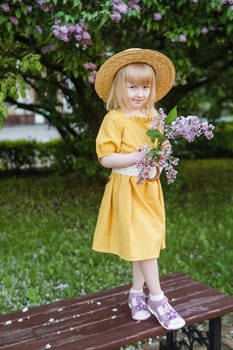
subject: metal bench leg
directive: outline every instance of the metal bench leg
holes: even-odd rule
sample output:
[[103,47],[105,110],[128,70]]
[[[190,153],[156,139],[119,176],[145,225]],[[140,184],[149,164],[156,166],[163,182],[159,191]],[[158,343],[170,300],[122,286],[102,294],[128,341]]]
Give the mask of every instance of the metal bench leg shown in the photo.
[[159,350],[175,350],[176,348],[176,332],[174,331],[172,332],[170,332],[166,334],[166,338],[161,343],[160,341],[160,346]]
[[209,349],[214,350],[221,350],[221,318],[215,318],[209,320]]

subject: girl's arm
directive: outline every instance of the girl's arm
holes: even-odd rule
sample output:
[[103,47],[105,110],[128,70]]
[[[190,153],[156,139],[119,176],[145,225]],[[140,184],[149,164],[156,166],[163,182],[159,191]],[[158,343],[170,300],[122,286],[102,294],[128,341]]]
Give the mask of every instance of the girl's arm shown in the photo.
[[[125,154],[117,153],[113,153],[109,155],[102,157],[100,160],[101,165],[106,168],[122,168],[134,165],[138,162],[142,160],[145,156],[146,151],[142,150],[143,151],[139,151]],[[170,140],[166,140],[162,143],[162,147],[164,150],[171,151],[171,145],[169,141]]]
[[122,168],[134,165],[139,161],[143,159],[145,155],[145,152],[143,151],[137,151],[139,152],[134,152],[126,154],[116,153],[115,153],[102,157],[100,160],[101,165],[106,168]]

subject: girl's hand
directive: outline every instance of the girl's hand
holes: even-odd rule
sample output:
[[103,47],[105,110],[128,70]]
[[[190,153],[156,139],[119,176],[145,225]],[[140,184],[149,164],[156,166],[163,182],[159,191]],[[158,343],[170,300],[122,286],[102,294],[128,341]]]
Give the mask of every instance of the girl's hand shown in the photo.
[[162,151],[171,152],[172,147],[170,141],[168,140],[166,140],[162,142],[161,147]]
[[145,158],[147,150],[145,148],[141,148],[138,150],[139,151],[134,153],[138,155],[136,156],[137,158],[137,162],[139,162]]

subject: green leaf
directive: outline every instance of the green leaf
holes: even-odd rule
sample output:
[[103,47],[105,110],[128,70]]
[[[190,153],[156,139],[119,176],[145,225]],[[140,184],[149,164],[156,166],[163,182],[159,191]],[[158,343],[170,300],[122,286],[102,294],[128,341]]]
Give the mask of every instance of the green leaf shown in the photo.
[[160,142],[163,141],[164,137],[162,133],[159,130],[155,129],[149,129],[147,132],[147,134],[150,138],[153,143],[154,143],[156,139]]
[[6,103],[1,101],[0,104],[0,128],[2,127],[4,119],[6,119],[8,116],[8,107]]
[[10,32],[12,28],[12,24],[9,22],[7,22],[6,25],[7,31]]
[[23,12],[26,17],[28,13],[28,10],[26,6],[22,6],[24,7],[21,7],[21,11]]
[[69,15],[65,15],[64,17],[65,21],[65,23],[69,23],[70,22],[74,24],[75,22],[74,18],[73,17]]
[[159,148],[152,148],[147,154],[148,156],[152,156],[156,161],[157,159],[157,157],[160,150]]
[[6,95],[2,92],[0,92],[0,104],[3,100],[4,102],[5,96]]
[[14,98],[17,99],[18,97],[18,95],[16,86],[11,86],[9,91],[9,95]]
[[177,106],[175,106],[168,114],[168,115],[166,119],[166,124],[169,125],[174,121],[176,120],[177,116]]
[[16,9],[15,14],[17,19],[20,19],[21,17],[21,9]]
[[3,16],[0,16],[0,25],[7,22],[7,18]]
[[56,18],[60,18],[64,17],[64,12],[62,11],[60,11],[56,13]]

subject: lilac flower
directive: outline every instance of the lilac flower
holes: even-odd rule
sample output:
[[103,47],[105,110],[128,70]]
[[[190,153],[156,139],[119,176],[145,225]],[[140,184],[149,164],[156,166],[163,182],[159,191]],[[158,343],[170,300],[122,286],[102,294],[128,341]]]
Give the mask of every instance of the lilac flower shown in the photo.
[[4,3],[0,5],[1,9],[5,12],[9,12],[10,10],[9,4],[8,3]]
[[10,22],[16,26],[18,26],[19,22],[19,21],[16,17],[10,16],[9,18]]
[[112,10],[111,17],[111,18],[113,22],[118,23],[121,21],[122,17],[122,15],[126,15],[129,11],[131,9],[133,9],[139,12],[140,12],[141,9],[139,5],[140,0],[133,0],[126,2],[126,3],[121,0],[112,0],[111,3],[112,3],[112,7],[111,12]]
[[36,0],[37,3],[41,6],[47,5],[46,4],[46,0]]
[[75,27],[75,33],[77,34],[81,34],[83,31],[83,24],[81,24],[80,22],[76,24]]
[[65,24],[64,26],[60,26],[59,30],[61,34],[65,36],[69,34],[69,31],[67,26]]
[[137,162],[136,167],[139,171],[137,183],[140,184],[142,184],[149,176],[150,172],[155,165],[155,161],[153,157],[153,156],[150,155],[151,147],[150,149],[148,145],[145,145],[140,151],[145,153],[145,157],[141,161]]
[[129,10],[130,8],[134,9],[139,12],[141,11],[141,9],[140,5],[137,4],[141,1],[139,0],[134,0],[134,3],[133,1],[129,1],[128,4],[127,3]]
[[204,135],[207,139],[211,139],[213,136],[213,131],[214,127],[212,124],[208,124],[205,120],[202,124],[197,116],[188,116],[186,117],[180,116],[168,126],[166,124],[165,129],[166,138],[170,139],[174,139],[181,136],[182,137],[189,143],[193,142],[195,138]]
[[53,33],[55,37],[59,40],[66,42],[69,42],[72,38],[72,37],[77,41],[78,41],[83,45],[92,45],[91,36],[84,26],[84,22],[82,19],[76,24],[69,23],[62,25],[60,20],[56,19],[54,22],[53,29]]
[[153,14],[155,15],[153,16],[155,21],[161,21],[162,20],[162,16],[161,13],[157,13],[159,12]]
[[91,70],[96,70],[97,68],[97,67],[94,63],[90,62],[87,62],[83,64],[83,68],[86,70],[90,69]]
[[52,4],[47,4],[47,1],[45,0],[36,0],[36,3],[39,4],[39,5],[42,10],[42,11],[47,12],[48,12],[54,8],[54,5]]
[[159,110],[159,118],[153,118],[152,123],[152,129],[157,130],[155,129],[160,130],[164,130],[165,125],[165,121],[167,117],[167,116],[161,107]]
[[207,27],[203,27],[201,31],[201,33],[205,35],[206,34],[210,31],[209,30]]
[[43,30],[41,26],[40,25],[36,25],[36,29],[39,35],[41,35],[43,32]]
[[184,43],[188,40],[187,39],[185,35],[184,34],[180,34],[179,37],[179,42]]
[[70,34],[74,33],[75,31],[75,26],[72,24],[70,23],[69,22],[66,26],[69,33]]
[[120,13],[115,11],[114,11],[111,16],[112,21],[116,23],[119,23],[120,22],[122,17]]
[[45,46],[41,48],[41,53],[44,54],[51,52],[58,50],[57,49],[56,45],[52,44]]
[[122,14],[127,14],[128,12],[128,6],[122,2],[123,3],[117,4],[119,5],[114,4],[113,7],[113,11],[118,12]]
[[77,41],[81,41],[82,37],[82,35],[80,34],[75,34],[74,36]]
[[91,36],[90,35],[87,31],[83,31],[82,40],[87,41],[91,40]]
[[202,131],[204,135],[208,140],[212,139],[214,135],[213,134],[214,126],[212,124],[208,124],[205,120],[201,125]]
[[163,109],[159,109],[159,115],[153,118],[151,129],[147,133],[153,143],[157,141],[157,146],[153,148],[145,145],[143,149],[145,156],[136,166],[139,170],[138,183],[142,183],[149,178],[150,170],[157,164],[164,169],[168,184],[170,184],[176,180],[177,171],[173,168],[178,165],[179,158],[173,156],[172,149],[164,147],[163,141],[168,140],[173,140],[179,137],[183,137],[188,142],[192,142],[198,137],[204,135],[209,140],[213,138],[213,134],[214,126],[206,121],[201,122],[197,116],[190,115],[186,117],[181,116],[177,118],[176,114],[172,118],[173,121],[169,121],[170,113],[168,116],[164,113]]
[[94,63],[90,62],[87,62],[83,64],[83,68],[86,70],[91,70],[91,71],[88,76],[88,82],[92,85],[94,84],[97,71],[97,67]]
[[95,79],[97,72],[98,71],[94,70],[88,75],[88,81],[92,86],[94,84],[95,80]]
[[141,11],[141,7],[140,6],[135,4],[133,7],[137,12],[140,12]]
[[53,28],[53,32],[56,38],[62,41],[67,42],[70,40],[70,34],[68,29],[66,25],[60,26],[55,24]]

